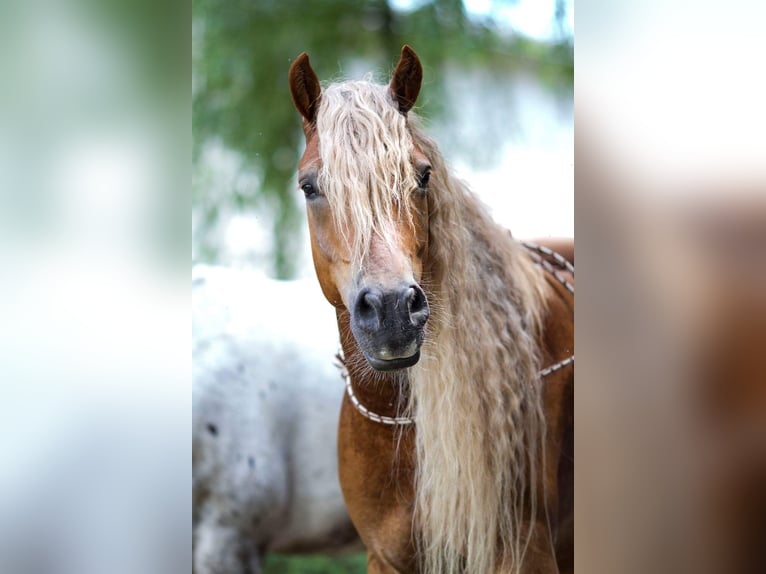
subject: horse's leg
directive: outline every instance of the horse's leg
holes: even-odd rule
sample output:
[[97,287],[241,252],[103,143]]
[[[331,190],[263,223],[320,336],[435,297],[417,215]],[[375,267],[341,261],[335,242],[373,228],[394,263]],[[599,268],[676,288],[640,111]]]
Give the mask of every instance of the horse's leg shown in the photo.
[[259,553],[254,551],[250,556],[249,561],[249,570],[250,574],[261,574],[261,557]]
[[259,556],[246,536],[236,526],[223,524],[219,516],[209,508],[198,524],[195,534],[196,541],[193,560],[195,574],[260,574],[261,570]]

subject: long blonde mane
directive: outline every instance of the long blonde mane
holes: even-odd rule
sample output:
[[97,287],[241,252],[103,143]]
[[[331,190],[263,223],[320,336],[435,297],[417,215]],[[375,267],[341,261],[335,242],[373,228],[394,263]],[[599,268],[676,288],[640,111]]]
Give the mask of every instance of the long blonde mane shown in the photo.
[[432,309],[420,362],[409,370],[409,413],[416,418],[416,493],[414,523],[421,570],[427,573],[491,573],[500,568],[518,572],[538,509],[541,457],[545,431],[538,371],[540,366],[537,348],[546,291],[544,279],[523,248],[492,220],[486,208],[464,184],[451,176],[435,144],[425,136],[412,112],[406,117],[396,110],[386,87],[366,82],[348,82],[329,86],[322,94],[317,120],[323,166],[319,180],[340,229],[351,238],[355,261],[363,260],[366,243],[374,232],[384,236],[390,223],[409,212],[409,196],[417,184],[410,158],[414,145],[424,152],[433,166],[429,187],[429,250],[423,286]]
[[323,167],[319,175],[319,185],[332,207],[336,224],[351,245],[352,260],[357,265],[361,264],[373,233],[387,240],[392,240],[391,225],[402,216],[411,217],[410,192],[418,186],[415,172],[410,162],[412,143],[405,119],[393,106],[384,88],[368,81],[356,81],[330,85],[323,91],[317,121]]

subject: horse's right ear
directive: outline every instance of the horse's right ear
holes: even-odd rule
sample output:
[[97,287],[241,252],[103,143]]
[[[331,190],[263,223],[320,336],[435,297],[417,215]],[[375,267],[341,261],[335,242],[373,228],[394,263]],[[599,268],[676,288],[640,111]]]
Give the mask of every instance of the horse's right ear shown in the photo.
[[289,69],[289,81],[292,99],[296,108],[307,122],[312,125],[315,121],[317,109],[321,90],[320,84],[318,79],[310,64],[308,54],[304,52],[297,57]]

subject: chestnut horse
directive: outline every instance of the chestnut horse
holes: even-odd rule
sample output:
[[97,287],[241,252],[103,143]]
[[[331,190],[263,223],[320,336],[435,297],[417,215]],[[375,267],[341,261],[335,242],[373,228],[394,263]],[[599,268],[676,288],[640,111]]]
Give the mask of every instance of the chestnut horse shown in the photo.
[[341,410],[338,439],[340,482],[349,513],[368,551],[368,572],[472,573],[569,571],[573,566],[573,286],[548,262],[516,240],[494,222],[478,198],[449,173],[435,144],[425,136],[412,109],[420,90],[423,69],[415,52],[406,45],[388,87],[365,81],[337,83],[322,89],[305,52],[290,66],[289,79],[292,98],[303,119],[306,148],[299,165],[298,184],[305,194],[314,264],[323,293],[335,309],[349,379]]

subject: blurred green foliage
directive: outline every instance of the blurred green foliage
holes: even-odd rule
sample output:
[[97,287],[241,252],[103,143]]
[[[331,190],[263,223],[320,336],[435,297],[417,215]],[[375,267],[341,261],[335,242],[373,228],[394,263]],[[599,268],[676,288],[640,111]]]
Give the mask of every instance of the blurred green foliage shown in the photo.
[[[310,2],[294,0],[193,0],[193,201],[200,214],[193,239],[199,259],[215,261],[216,243],[211,234],[225,206],[239,210],[268,209],[273,213],[274,275],[288,278],[293,272],[291,255],[295,250],[296,230],[300,224],[296,203],[301,197],[290,187],[303,142],[298,114],[293,109],[287,83],[287,71],[292,60],[303,51],[309,52],[320,80],[336,78],[355,63],[365,62],[365,70],[391,70],[397,61],[402,44],[409,43],[418,52],[427,67],[419,112],[426,117],[439,115],[444,87],[442,72],[447,64],[507,73],[515,68],[531,69],[546,83],[560,89],[571,89],[573,78],[573,51],[571,35],[562,35],[560,42],[540,43],[507,32],[494,19],[469,17],[461,0],[436,0],[413,2],[414,9],[399,13],[385,0],[327,0]],[[210,197],[210,175],[205,173],[200,159],[208,142],[215,142],[240,154],[243,173],[250,174],[221,197]],[[563,1],[558,1],[556,17],[563,22]]]
[[264,574],[366,574],[366,554],[358,554],[347,556],[332,557],[328,556],[285,556],[272,554],[266,557],[264,564]]

